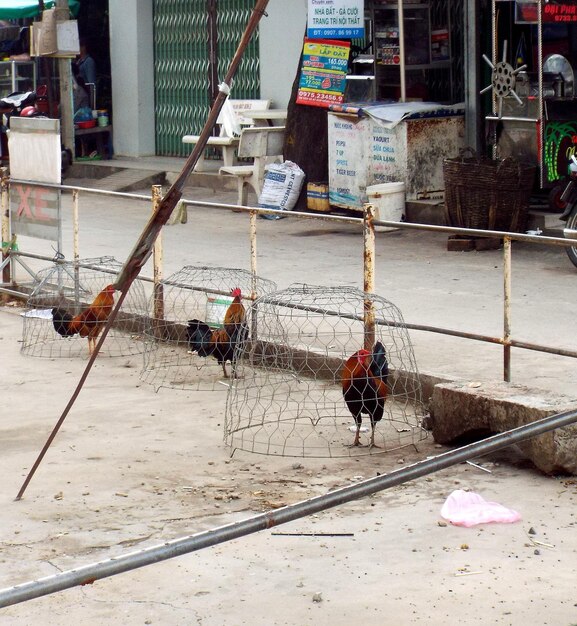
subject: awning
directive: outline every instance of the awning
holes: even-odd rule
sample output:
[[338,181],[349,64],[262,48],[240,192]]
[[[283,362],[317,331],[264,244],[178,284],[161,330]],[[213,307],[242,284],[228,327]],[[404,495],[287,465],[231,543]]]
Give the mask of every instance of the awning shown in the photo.
[[[0,19],[8,20],[10,19],[33,18],[39,15],[39,0],[0,0]],[[79,0],[69,0],[69,6],[73,15],[78,14],[79,4]],[[55,4],[55,0],[45,0],[44,5],[46,9],[52,8]]]

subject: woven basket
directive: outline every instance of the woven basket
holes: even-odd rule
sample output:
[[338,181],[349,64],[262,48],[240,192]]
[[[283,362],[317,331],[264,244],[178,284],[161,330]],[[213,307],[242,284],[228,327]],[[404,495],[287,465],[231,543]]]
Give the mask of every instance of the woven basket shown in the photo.
[[446,217],[447,223],[452,226],[475,229],[520,232],[525,231],[530,197],[532,191],[536,168],[532,165],[522,164],[511,158],[496,160],[475,156],[466,156],[467,153],[475,154],[470,150],[465,150],[460,157],[445,159],[443,163]]

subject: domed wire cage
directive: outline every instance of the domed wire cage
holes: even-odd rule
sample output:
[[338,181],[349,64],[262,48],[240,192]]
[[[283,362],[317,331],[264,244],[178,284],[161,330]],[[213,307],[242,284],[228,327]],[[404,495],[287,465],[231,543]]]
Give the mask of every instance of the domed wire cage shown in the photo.
[[[225,440],[231,449],[270,455],[317,458],[359,456],[381,453],[416,443],[426,437],[426,431],[420,426],[425,413],[420,382],[411,341],[401,313],[395,305],[378,295],[369,295],[354,288],[296,285],[262,297],[252,305],[256,331],[237,365],[236,376],[228,392],[225,422]],[[360,445],[353,446],[357,425],[344,400],[341,379],[342,363],[364,346],[373,347],[378,340],[384,345],[390,369],[388,380],[389,394],[385,402],[383,418],[375,426],[375,447],[370,447],[371,423],[367,415],[362,416]]]
[[[157,391],[162,387],[187,390],[227,390],[230,380],[224,376],[223,366],[212,356],[200,356],[189,346],[187,330],[188,321],[194,319],[204,322],[213,330],[222,327],[225,314],[232,300],[231,291],[240,288],[246,312],[249,334],[252,323],[250,302],[256,297],[276,290],[276,284],[269,280],[255,276],[249,271],[231,268],[198,266],[186,266],[161,282],[159,291],[154,295],[151,308],[154,312],[146,349],[141,380],[154,386]],[[233,375],[233,366],[229,363],[224,364],[227,377]]]
[[[23,317],[23,330],[22,353],[30,356],[56,358],[89,357],[88,340],[78,335],[63,337],[56,331],[52,315],[53,308],[59,308],[74,316],[90,305],[103,288],[114,282],[123,265],[112,257],[99,257],[80,260],[77,265],[71,261],[57,263],[38,272]],[[114,357],[142,354],[144,350],[145,327],[149,318],[147,312],[148,301],[142,283],[134,281],[98,355]]]

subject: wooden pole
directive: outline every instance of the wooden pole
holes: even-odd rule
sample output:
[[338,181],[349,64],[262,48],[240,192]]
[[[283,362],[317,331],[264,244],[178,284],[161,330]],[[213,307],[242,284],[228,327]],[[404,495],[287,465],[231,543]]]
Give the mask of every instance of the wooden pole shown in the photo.
[[265,11],[269,0],[257,0],[255,6],[223,83],[219,88],[219,92],[195,147],[185,163],[181,172],[159,204],[157,209],[146,225],[117,279],[115,286],[121,293],[113,309],[74,392],[33,465],[15,499],[20,500],[60,428],[75,402],[85,382],[111,326],[114,322],[131,285],[152,253],[154,243],[162,228],[169,218],[182,194],[182,188],[204,150],[229,91],[229,87],[240,64],[244,52]]
[[[69,58],[58,58],[58,64],[60,91],[60,109],[61,131],[61,139],[63,146],[71,151],[73,158],[75,158],[75,143],[74,132],[72,88],[72,80],[71,63]],[[68,0],[57,0],[56,5],[56,21],[63,21],[69,19],[69,9]]]

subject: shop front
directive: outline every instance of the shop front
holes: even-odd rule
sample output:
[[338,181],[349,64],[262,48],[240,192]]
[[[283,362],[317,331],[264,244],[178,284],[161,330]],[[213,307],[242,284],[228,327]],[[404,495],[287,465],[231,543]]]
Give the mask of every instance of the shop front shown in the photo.
[[464,145],[465,123],[463,99],[464,83],[462,54],[463,44],[463,3],[454,3],[449,0],[431,0],[420,2],[374,0],[365,4],[364,38],[353,40],[343,103],[329,106],[328,119],[329,197],[332,206],[360,211],[368,199],[367,187],[404,182],[407,201],[431,201],[437,205],[444,193],[442,162],[444,158],[456,156]]
[[486,89],[492,96],[491,112],[486,118],[496,157],[514,157],[524,162],[532,163],[538,167],[540,189],[551,190],[552,209],[567,174],[571,156],[577,152],[577,95],[575,87],[575,69],[577,65],[577,2],[573,0],[556,1],[530,0],[493,0],[493,47],[491,83]]

